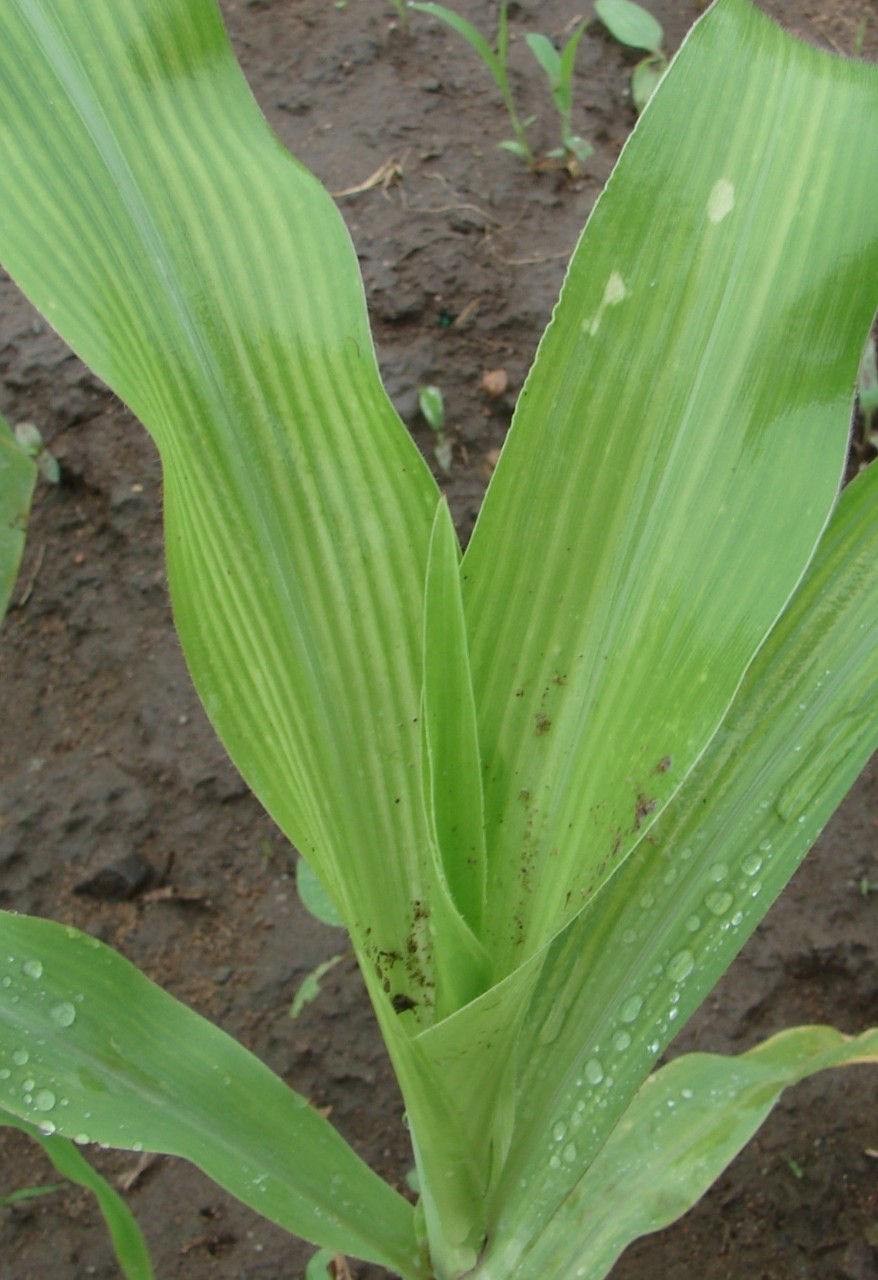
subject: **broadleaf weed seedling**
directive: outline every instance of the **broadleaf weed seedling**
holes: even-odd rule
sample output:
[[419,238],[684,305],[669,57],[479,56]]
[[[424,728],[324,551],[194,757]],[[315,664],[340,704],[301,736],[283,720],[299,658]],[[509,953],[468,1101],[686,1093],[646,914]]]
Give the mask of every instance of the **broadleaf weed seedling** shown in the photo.
[[631,78],[631,92],[638,114],[643,110],[667,68],[668,59],[663,49],[664,37],[662,27],[654,16],[633,0],[595,0],[595,11],[612,36],[620,43],[631,49],[646,51],[648,55],[634,66]]

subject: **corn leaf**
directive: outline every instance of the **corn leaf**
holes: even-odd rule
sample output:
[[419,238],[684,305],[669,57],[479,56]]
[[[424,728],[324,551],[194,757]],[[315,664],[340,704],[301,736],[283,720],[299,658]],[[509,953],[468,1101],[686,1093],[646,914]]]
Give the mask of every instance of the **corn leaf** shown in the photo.
[[318,1245],[373,1260],[412,1277],[420,1273],[411,1206],[364,1164],[325,1119],[237,1042],[153,984],[130,963],[96,939],[57,923],[1,912],[0,917],[3,1005],[0,1015],[0,1106],[16,1117],[82,1143],[97,1142],[130,1149],[162,1152],[187,1158],[254,1210]]
[[[198,692],[239,769],[330,892],[369,967],[379,952],[401,952],[413,933],[413,901],[429,898],[428,842],[420,787],[423,594],[427,551],[439,491],[379,383],[354,250],[330,197],[272,136],[234,60],[213,0],[100,0],[84,9],[78,0],[12,0],[1,7],[0,253],[7,269],[74,349],[126,400],[154,436],[163,460],[168,565],[176,620]],[[393,993],[412,998],[410,1021],[430,1020],[424,993],[432,943],[427,929],[415,934],[416,966],[393,973]]]
[[874,662],[878,629],[878,470],[873,466],[847,488],[805,580],[752,666],[721,729],[683,789],[619,873],[550,949],[525,1021],[529,1034],[522,1035],[514,1146],[494,1190],[489,1221],[496,1252],[508,1266],[568,1198],[589,1186],[591,1167],[653,1062],[720,977],[800,862],[878,743],[878,678]]
[[37,1125],[29,1124],[6,1112],[0,1111],[0,1125],[18,1128],[39,1143],[59,1173],[70,1181],[92,1192],[96,1199],[107,1226],[122,1273],[129,1280],[154,1280],[154,1274],[145,1240],[134,1217],[126,1203],[102,1176],[89,1164],[73,1143],[59,1135],[47,1136]]
[[[878,1061],[878,1028],[851,1039],[828,1027],[799,1027],[782,1032],[737,1058],[708,1054],[687,1054],[675,1060],[647,1080],[592,1167],[515,1269],[516,1280],[548,1280],[573,1275],[602,1280],[626,1245],[639,1236],[665,1227],[693,1206],[763,1122],[784,1089],[823,1069]],[[505,1280],[510,1273],[495,1263],[477,1270],[478,1280]]]
[[37,471],[35,462],[18,444],[8,424],[0,414],[0,623],[4,616],[10,600],[23,552],[27,522]]
[[696,762],[728,707],[747,666],[798,582],[831,510],[843,466],[856,364],[878,295],[878,228],[876,214],[878,72],[795,42],[744,0],[720,0],[686,40],[665,83],[635,129],[574,253],[558,305],[524,389],[461,569],[482,757],[488,866],[485,940],[500,978],[546,941],[594,895],[647,830]]

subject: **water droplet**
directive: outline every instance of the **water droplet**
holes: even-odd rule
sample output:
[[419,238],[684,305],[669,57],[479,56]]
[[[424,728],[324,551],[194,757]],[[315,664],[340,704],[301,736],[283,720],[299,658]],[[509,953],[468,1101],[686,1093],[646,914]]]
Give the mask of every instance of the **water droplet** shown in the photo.
[[78,1145],[87,1145],[91,1140],[88,1134],[84,1133],[75,1134],[73,1141]]
[[57,1025],[64,1028],[69,1027],[75,1021],[76,1015],[76,1011],[73,1005],[67,1001],[63,1001],[52,1007],[50,1011],[50,1016]]
[[731,925],[736,928],[740,926],[743,921],[743,913],[739,911],[734,914],[731,919]]
[[20,1087],[26,1093],[32,1092],[35,1086],[35,1079],[28,1077],[23,1080]]
[[592,1085],[596,1085],[600,1084],[604,1077],[604,1073],[603,1066],[597,1058],[592,1058],[586,1064],[585,1069],[585,1075],[587,1079]]
[[635,930],[628,928],[623,932],[623,942],[629,945],[635,941],[637,936]]
[[23,1048],[19,1048],[12,1052],[12,1058],[14,1065],[23,1066],[29,1061],[29,1052]]
[[650,891],[643,894],[640,900],[640,904],[641,908],[647,910],[653,906],[655,900],[653,895]]
[[34,1105],[37,1110],[44,1112],[50,1111],[54,1108],[56,1101],[56,1095],[50,1090],[45,1088],[39,1090],[36,1094],[34,1100]]
[[718,883],[722,882],[728,874],[728,868],[724,863],[719,863],[711,867],[708,874],[713,882]]
[[557,1155],[551,1155],[549,1162],[549,1167],[552,1169],[557,1169],[561,1167],[561,1161]]
[[681,1089],[681,1097],[685,1100],[691,1100],[694,1095],[692,1090],[688,1088]]
[[613,1039],[613,1047],[619,1052],[623,1052],[629,1048],[631,1043],[631,1037],[627,1031],[618,1031]]
[[755,876],[761,868],[763,860],[759,853],[752,853],[743,859],[741,865],[741,869],[746,876]]
[[685,926],[688,932],[693,933],[698,931],[701,926],[701,920],[699,916],[695,915],[690,915],[685,922]]
[[676,869],[672,868],[668,870],[663,878],[663,882],[667,887],[673,884],[677,877],[677,873]]
[[667,966],[666,973],[668,978],[675,983],[683,981],[693,970],[695,963],[693,953],[687,948],[677,953],[670,961]]
[[37,980],[42,976],[43,970],[43,966],[41,961],[37,959],[28,959],[23,962],[22,966],[22,970],[25,975]]
[[572,1164],[575,1162],[577,1155],[576,1145],[570,1141],[564,1148],[562,1152],[562,1160],[567,1164]]
[[131,1144],[131,1150],[135,1152],[143,1152],[143,1142],[136,1141]]
[[559,1120],[554,1124],[552,1132],[554,1140],[557,1142],[563,1141],[567,1131],[565,1123]]
[[624,1002],[619,1012],[620,1020],[625,1023],[630,1023],[634,1022],[641,1010],[643,1005],[642,998],[634,994]]
[[709,911],[716,916],[721,916],[725,914],[733,903],[733,899],[730,893],[723,891],[716,891],[707,895],[705,899],[705,904]]
[[8,975],[3,977],[0,981],[0,985],[4,988],[8,988],[11,984],[11,979]]
[[22,1095],[24,1103],[28,1105],[32,1104],[33,1098],[32,1093],[27,1092]]
[[51,1136],[56,1130],[56,1125],[50,1120],[42,1120],[38,1122],[38,1128],[44,1136]]
[[8,1068],[2,1068],[0,1071],[0,1080],[4,1080],[9,1078],[11,1073]]
[[687,861],[691,859],[692,855],[692,850],[689,848],[685,848],[680,852],[680,857],[683,861]]

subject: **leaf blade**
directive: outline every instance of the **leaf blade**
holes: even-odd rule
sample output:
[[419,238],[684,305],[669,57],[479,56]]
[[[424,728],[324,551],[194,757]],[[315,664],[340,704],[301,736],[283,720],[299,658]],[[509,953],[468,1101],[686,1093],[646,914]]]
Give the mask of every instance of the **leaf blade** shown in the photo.
[[[488,763],[483,785],[490,854],[488,918],[499,922],[489,945],[506,973],[597,891],[678,788],[719,723],[750,660],[801,576],[831,509],[845,453],[851,381],[878,287],[878,247],[870,193],[856,185],[852,211],[839,200],[844,174],[863,173],[855,142],[875,106],[875,81],[868,67],[835,69],[828,56],[785,40],[773,25],[741,0],[722,0],[693,32],[634,133],[587,226],[521,399],[462,566],[480,741]],[[850,238],[833,266],[814,266],[826,223]],[[503,935],[506,920],[525,918],[525,939],[516,946]],[[724,111],[699,111],[706,74]],[[723,88],[727,74],[748,87],[744,98]],[[860,293],[846,265],[856,259]],[[830,152],[834,164],[815,167]]]
[[[51,1120],[60,1136],[128,1148],[158,1151],[188,1159],[257,1212],[318,1245],[369,1258],[413,1276],[421,1274],[411,1206],[363,1163],[329,1123],[242,1046],[153,984],[120,955],[79,931],[52,922],[1,912],[0,927],[4,956],[4,997],[0,1014],[0,1050],[7,1073],[0,1081],[0,1106],[30,1124]],[[37,1089],[23,1093],[22,1077],[33,1076]],[[55,1103],[63,1096],[69,1101],[63,1109]]]

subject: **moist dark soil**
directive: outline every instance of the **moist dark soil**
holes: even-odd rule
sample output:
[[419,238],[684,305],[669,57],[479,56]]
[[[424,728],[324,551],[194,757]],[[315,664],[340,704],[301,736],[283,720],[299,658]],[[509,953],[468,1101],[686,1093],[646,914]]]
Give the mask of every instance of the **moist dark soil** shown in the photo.
[[[5,277],[0,276],[0,409],[12,422],[35,421],[61,466],[61,485],[39,487],[23,569],[3,635],[0,707],[0,906],[70,921],[118,947],[159,983],[234,1034],[330,1117],[373,1167],[401,1189],[411,1160],[400,1099],[352,957],[347,953],[296,1021],[289,1002],[306,973],[344,947],[343,935],[313,921],[296,900],[293,851],[241,783],[208,726],[190,684],[173,629],[163,572],[160,465],[147,435],[106,388],[69,353]],[[224,0],[229,33],[257,99],[280,137],[336,194],[359,251],[383,373],[391,396],[437,473],[464,539],[468,536],[522,382],[579,231],[635,120],[628,84],[634,59],[593,25],[578,50],[574,127],[596,147],[578,177],[552,168],[534,175],[495,143],[509,135],[501,103],[485,70],[457,36],[417,14],[406,36],[385,0]],[[878,1076],[867,1067],[824,1074],[786,1094],[769,1121],[699,1206],[671,1229],[635,1243],[612,1272],[616,1280],[867,1280],[878,1277]],[[729,974],[672,1047],[738,1052],[791,1023],[830,1022],[851,1033],[878,1022],[878,771],[873,762]],[[301,1276],[311,1249],[239,1206],[188,1165],[172,1159],[94,1152],[95,1164],[123,1186],[148,1238],[160,1280],[289,1280]],[[74,1187],[0,1209],[0,1272],[5,1280],[108,1278],[120,1275],[93,1199]],[[552,105],[521,37],[529,29],[560,37],[589,6],[566,0],[525,0],[511,5],[515,87],[540,149],[556,145]],[[765,8],[803,37],[842,52],[878,57],[876,0],[762,0]],[[0,1131],[0,1194],[58,1180],[42,1154],[19,1133]],[[443,389],[453,446],[450,471],[437,468],[434,437],[417,412],[417,388],[429,382]],[[696,0],[648,0],[674,50],[702,7]],[[497,6],[484,0],[453,0],[457,10],[489,30]],[[353,1276],[375,1280],[379,1270],[354,1263]]]

